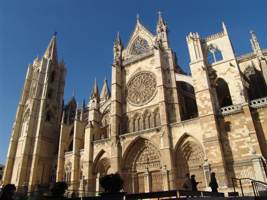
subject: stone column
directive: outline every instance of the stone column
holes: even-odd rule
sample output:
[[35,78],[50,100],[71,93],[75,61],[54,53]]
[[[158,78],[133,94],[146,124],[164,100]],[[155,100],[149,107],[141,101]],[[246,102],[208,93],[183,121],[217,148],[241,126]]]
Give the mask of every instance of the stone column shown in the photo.
[[165,165],[162,169],[161,174],[162,172],[162,184],[163,184],[162,188],[165,192],[166,191],[170,190],[169,179],[169,173],[167,169],[166,170],[166,166]]
[[210,165],[207,161],[206,159],[203,165],[203,168],[205,180],[206,188],[209,188],[210,177],[211,173]]
[[84,160],[83,164],[84,170],[84,175],[87,182],[86,186],[86,190],[87,192],[91,192],[94,191],[94,181],[92,169],[93,161],[93,143],[92,145],[93,139],[94,130],[90,121],[89,123],[85,130],[85,137],[84,150]]
[[150,192],[151,190],[151,179],[150,174],[147,168],[146,171],[144,173],[144,192]]

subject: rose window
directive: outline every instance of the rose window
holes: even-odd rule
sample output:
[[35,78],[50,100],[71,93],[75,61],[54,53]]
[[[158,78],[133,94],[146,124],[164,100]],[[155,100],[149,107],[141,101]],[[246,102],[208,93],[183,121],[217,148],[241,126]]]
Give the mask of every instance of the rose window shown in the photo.
[[156,80],[154,74],[150,72],[140,72],[138,73],[128,81],[127,88],[127,100],[132,104],[138,106],[140,106],[145,104],[152,100],[156,92]]

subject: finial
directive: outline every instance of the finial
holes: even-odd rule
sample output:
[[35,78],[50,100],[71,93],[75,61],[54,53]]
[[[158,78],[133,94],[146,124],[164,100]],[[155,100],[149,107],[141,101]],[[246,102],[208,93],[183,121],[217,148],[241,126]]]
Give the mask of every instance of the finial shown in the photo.
[[250,34],[255,37],[255,31],[254,30],[250,30]]
[[75,88],[73,88],[72,95],[72,97],[75,97],[75,91],[76,93]]
[[138,13],[137,13],[136,17],[137,21],[137,23],[140,23],[140,17]]
[[222,22],[223,33],[224,32],[226,34],[228,34],[228,32],[225,24],[223,20]]
[[158,11],[158,14],[159,18],[162,17],[162,12],[160,11]]
[[120,36],[120,32],[118,30],[116,37],[116,41],[115,42],[116,44],[120,44],[121,42]]
[[55,31],[53,35],[54,36],[56,37],[57,36],[57,32]]

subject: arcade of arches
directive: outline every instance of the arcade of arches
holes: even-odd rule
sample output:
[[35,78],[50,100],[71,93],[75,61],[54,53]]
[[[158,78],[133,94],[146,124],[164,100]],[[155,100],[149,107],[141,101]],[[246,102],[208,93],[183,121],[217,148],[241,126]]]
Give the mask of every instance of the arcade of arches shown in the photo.
[[[160,149],[147,139],[139,137],[134,141],[128,147],[122,160],[122,176],[124,180],[124,191],[131,193],[154,191],[161,191],[165,188],[164,184],[169,178],[171,174],[167,173],[163,161]],[[196,140],[189,136],[184,136],[178,143],[174,153],[176,173],[176,179],[175,183],[178,188],[182,188],[182,184],[184,183],[186,173],[195,174],[198,182],[202,182],[198,186],[199,189],[206,187],[205,183],[203,167],[204,161],[204,153],[202,147]],[[94,169],[95,181],[95,188],[97,192],[102,190],[99,184],[99,178],[104,175],[108,174],[108,170],[110,169],[110,160],[105,157],[97,159]]]

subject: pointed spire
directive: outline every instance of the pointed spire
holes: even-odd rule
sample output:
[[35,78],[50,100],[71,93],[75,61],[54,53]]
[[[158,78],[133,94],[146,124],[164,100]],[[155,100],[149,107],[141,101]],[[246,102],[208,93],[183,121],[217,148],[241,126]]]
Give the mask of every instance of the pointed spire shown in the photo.
[[120,32],[118,30],[114,44],[115,45],[122,45],[122,44],[120,36]]
[[251,46],[254,52],[254,53],[259,54],[261,55],[262,53],[261,48],[260,46],[255,32],[251,30],[250,32],[251,36],[250,43],[251,41]]
[[158,33],[165,31],[166,33],[167,29],[167,26],[165,20],[163,19],[161,11],[159,11],[158,14],[157,30],[157,34]]
[[114,43],[113,50],[113,64],[115,65],[119,65],[117,66],[121,65],[122,56],[123,44],[122,44],[119,32],[117,32],[116,38]]
[[223,31],[227,36],[228,32],[226,26],[224,22],[222,22],[222,25]]
[[98,99],[99,97],[98,88],[96,79],[95,78],[93,89],[91,95],[91,99],[96,98]]
[[136,23],[139,24],[140,24],[140,16],[137,12],[136,19]]
[[51,39],[47,48],[44,54],[44,56],[45,58],[57,61],[57,52],[56,37],[56,32],[52,37],[52,39]]
[[161,11],[158,11],[158,24],[161,23],[165,24],[164,20],[163,20]]
[[110,95],[110,91],[108,87],[107,79],[105,77],[104,81],[100,96],[100,100],[103,101],[107,100],[108,98],[109,100]]

